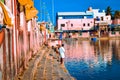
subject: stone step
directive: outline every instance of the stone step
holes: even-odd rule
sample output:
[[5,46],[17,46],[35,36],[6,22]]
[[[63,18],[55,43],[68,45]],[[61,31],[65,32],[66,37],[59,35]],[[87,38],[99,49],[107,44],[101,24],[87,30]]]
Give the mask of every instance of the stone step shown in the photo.
[[54,58],[50,55],[52,51],[50,51],[46,56],[45,68],[44,79],[47,80],[52,80],[52,58]]
[[45,76],[44,78],[45,74],[44,76],[45,72],[45,64],[47,60],[46,61],[47,54],[49,54],[50,49],[46,51],[39,63],[36,71],[35,79],[33,80],[44,80]]
[[52,55],[53,53],[52,65],[53,63],[52,69],[53,67],[52,72],[53,80],[61,80],[61,77],[59,75],[59,70],[58,65],[59,67],[59,62],[57,62],[57,60],[56,56],[57,56],[55,52],[53,50]]
[[46,50],[46,48],[43,49],[45,50],[42,50],[39,52],[38,53],[33,60],[30,61],[28,68],[24,73],[23,78],[22,76],[22,80],[33,80],[34,78],[35,73],[37,68],[37,66],[39,62],[42,58],[42,57],[44,54]]
[[[32,71],[30,70],[31,71],[27,70],[31,68],[29,67],[33,67],[33,63],[35,62],[35,58],[36,58],[38,54],[33,56],[32,57],[27,64],[27,66],[26,70],[23,71],[22,71],[15,76],[14,79],[15,80],[23,80],[23,75],[24,77],[25,71],[27,72],[25,73],[30,73]],[[43,44],[42,48],[41,46],[38,53],[41,53],[38,55],[42,54],[42,52],[45,47]],[[27,75],[27,77],[28,77],[28,76]]]
[[42,47],[38,53],[37,52],[37,56],[36,54],[33,59],[30,60],[27,70],[25,70],[22,77],[20,78],[22,79],[14,79],[17,80],[73,80],[75,79],[71,77],[66,69],[64,65],[60,65],[60,63],[58,59],[58,54],[56,54],[53,50],[53,49],[46,47]]
[[[60,62],[59,63],[57,59],[53,59],[53,78],[54,76],[53,80],[73,80],[73,79],[69,74],[64,65],[61,65]],[[54,53],[54,57],[56,57],[58,55],[53,52]]]

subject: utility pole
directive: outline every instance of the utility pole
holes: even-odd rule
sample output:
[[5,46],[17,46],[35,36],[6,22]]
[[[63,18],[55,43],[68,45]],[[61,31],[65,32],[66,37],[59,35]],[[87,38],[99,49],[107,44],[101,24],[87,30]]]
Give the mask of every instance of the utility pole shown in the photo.
[[52,19],[53,21],[52,21],[54,25],[54,1],[55,0],[52,0]]
[[43,4],[43,12],[44,16],[43,14],[43,19],[46,23],[46,17],[45,19],[46,15],[46,6],[44,1]]
[[40,20],[42,23],[42,0],[40,0]]

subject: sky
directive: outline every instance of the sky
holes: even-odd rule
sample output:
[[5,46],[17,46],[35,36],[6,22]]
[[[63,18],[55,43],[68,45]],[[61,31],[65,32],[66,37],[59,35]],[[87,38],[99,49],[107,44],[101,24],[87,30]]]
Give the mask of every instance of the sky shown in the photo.
[[[109,5],[113,11],[118,10],[120,10],[120,0],[38,0],[34,0],[34,5],[37,9],[39,11],[38,16],[38,21],[44,21],[51,20],[51,23],[52,21],[55,26],[56,24],[56,13],[59,12],[83,12],[87,10],[89,8],[87,7],[92,7],[94,9],[100,9],[102,12],[102,10],[106,10],[106,9]],[[54,4],[52,4],[52,1],[53,1]],[[42,14],[42,19],[41,16],[41,12]],[[43,5],[40,5],[41,4]]]

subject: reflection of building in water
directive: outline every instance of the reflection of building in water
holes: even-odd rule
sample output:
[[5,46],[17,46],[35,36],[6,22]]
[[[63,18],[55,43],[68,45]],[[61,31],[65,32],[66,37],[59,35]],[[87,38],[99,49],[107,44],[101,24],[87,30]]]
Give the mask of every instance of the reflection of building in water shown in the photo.
[[85,61],[90,60],[94,59],[95,55],[94,54],[93,48],[91,46],[90,48],[90,43],[87,41],[83,41],[82,48],[82,52],[84,55],[83,56],[84,60],[87,60]]
[[77,45],[76,46],[77,42],[77,41],[71,38],[66,38],[65,42],[66,44],[65,48],[66,46],[66,52],[69,56],[68,57],[71,58],[70,56],[74,56],[76,53],[75,51],[74,53],[74,49],[76,49]]
[[120,41],[118,40],[116,40],[116,44],[117,56],[120,61],[120,50],[119,45],[120,47]]
[[92,60],[96,59],[94,53],[94,47],[90,45],[90,42],[88,41],[83,41],[79,43],[80,42],[76,41],[76,45],[73,46],[73,45],[74,44],[70,45],[65,44],[67,45],[66,48],[66,54],[67,58],[81,60],[86,60],[84,61]]
[[111,63],[112,59],[112,51],[110,46],[111,46],[109,42],[109,40],[104,40],[99,42],[102,44],[100,44],[101,46],[101,55],[105,63]]
[[[66,59],[69,60],[75,59],[79,61],[83,61],[90,66],[91,65],[99,66],[104,64],[104,68],[105,66],[106,68],[107,64],[111,64],[113,56],[114,56],[118,59],[120,59],[120,54],[119,50],[120,46],[120,41],[118,40],[101,40],[98,42],[94,44],[89,41],[85,40],[87,41],[75,41],[74,44],[69,45],[67,44],[66,43],[65,49],[67,49],[66,52]],[[71,43],[73,43],[72,41]]]
[[115,55],[116,59],[120,60],[120,40],[113,40],[115,41],[112,40],[110,41],[112,45],[110,46],[112,46],[113,54]]

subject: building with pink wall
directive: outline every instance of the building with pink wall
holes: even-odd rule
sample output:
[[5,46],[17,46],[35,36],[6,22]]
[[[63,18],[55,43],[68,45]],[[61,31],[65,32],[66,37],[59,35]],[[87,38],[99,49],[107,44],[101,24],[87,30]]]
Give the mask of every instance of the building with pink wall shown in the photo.
[[[87,10],[84,12],[58,12],[57,15],[57,23],[58,31],[61,31],[69,33],[67,34],[76,32],[79,33],[75,35],[79,35],[76,37],[90,37],[90,32],[94,30],[95,31],[96,29],[96,32],[99,32],[99,36],[101,31],[100,32],[98,27],[97,29],[98,24],[102,25],[101,24],[103,25],[99,27],[103,27],[101,28],[106,27],[104,28],[108,29],[108,25],[110,25],[112,21],[111,22],[111,17],[110,15],[106,15],[105,11],[103,10],[101,13],[99,9],[93,9],[90,7],[89,6],[88,10]],[[109,31],[107,30],[106,30],[104,31]]]
[[112,25],[109,25],[109,26],[111,30],[110,32],[109,30],[109,37],[114,38],[120,38],[120,19],[116,19],[116,17],[113,21],[112,19]]
[[92,26],[93,28],[94,24],[93,13],[79,12],[58,12],[58,16],[57,23],[58,30],[64,30],[62,31],[67,30],[89,30]]
[[63,31],[66,30],[87,30],[91,29],[94,25],[94,19],[58,19],[58,27],[59,31],[61,28]]
[[[26,3],[26,5],[23,5],[23,2],[20,0],[3,0],[3,2],[0,1],[0,18],[1,16],[1,11],[3,15],[5,15],[3,11],[4,10],[10,11],[6,13],[7,16],[7,13],[10,18],[7,17],[6,19],[8,19],[5,21],[12,22],[13,22],[13,25],[11,25],[3,23],[3,19],[1,18],[0,19],[0,25],[3,25],[7,27],[5,28],[0,29],[0,38],[1,36],[1,32],[4,32],[3,38],[2,42],[0,41],[0,75],[0,80],[14,80],[14,77],[20,72],[26,69],[27,66],[29,61],[32,57],[33,56],[38,52],[40,45],[41,47],[42,42],[39,41],[43,38],[39,35],[41,35],[39,28],[37,24],[37,20],[36,17],[37,9],[36,11],[33,5],[32,4],[29,10],[30,12],[26,13],[26,10],[29,8],[26,8],[29,3]],[[36,12],[35,15],[31,15],[34,13],[32,12]],[[1,9],[1,4],[3,4],[3,5],[2,8]],[[31,14],[29,17],[28,15],[29,13]],[[6,6],[6,8],[3,7],[4,6]],[[30,0],[31,2],[33,1],[31,0]],[[4,18],[5,16],[2,17]]]
[[[78,37],[80,33],[80,32],[84,31],[88,31],[92,28],[94,27],[94,22],[93,13],[91,12],[58,12],[57,19],[57,23],[58,31],[62,30],[64,32],[69,32],[69,33],[65,33],[63,34],[66,35],[66,36],[63,37],[66,37],[67,36],[66,34],[70,35],[68,34],[71,33],[71,36],[74,37]],[[83,34],[86,33],[90,34],[87,32],[83,32]],[[90,37],[88,35],[85,37]],[[73,32],[77,32],[77,34],[75,33]]]
[[112,24],[120,24],[120,19],[114,19],[112,22]]

